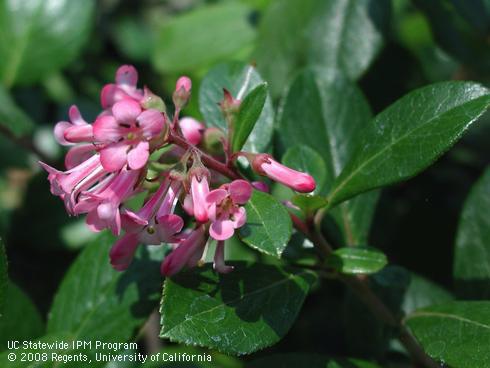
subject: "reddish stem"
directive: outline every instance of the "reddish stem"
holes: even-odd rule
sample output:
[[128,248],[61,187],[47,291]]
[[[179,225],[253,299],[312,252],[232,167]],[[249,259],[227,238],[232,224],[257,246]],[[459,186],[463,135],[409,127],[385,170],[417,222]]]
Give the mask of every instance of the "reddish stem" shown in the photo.
[[193,145],[189,143],[183,138],[173,132],[170,132],[168,139],[170,143],[173,143],[181,147],[186,150],[193,149],[199,152],[201,157],[202,162],[209,168],[222,174],[232,179],[240,179],[241,177],[236,172],[232,170],[225,164],[215,159],[209,155],[203,152]]

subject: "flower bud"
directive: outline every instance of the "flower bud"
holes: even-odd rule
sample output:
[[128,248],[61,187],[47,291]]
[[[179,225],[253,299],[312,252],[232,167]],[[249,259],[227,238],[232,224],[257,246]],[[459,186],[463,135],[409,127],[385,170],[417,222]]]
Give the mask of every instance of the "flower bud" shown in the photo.
[[166,106],[163,100],[163,99],[156,95],[147,88],[145,86],[144,91],[144,96],[141,102],[141,106],[145,109],[152,109],[156,110],[160,112],[166,112]]
[[214,155],[218,155],[223,154],[224,150],[223,149],[223,142],[225,138],[225,133],[220,129],[215,127],[211,127],[204,130],[203,140],[203,144],[206,151]]
[[307,193],[312,192],[317,187],[313,177],[305,173],[299,172],[281,164],[276,161],[268,154],[260,154],[253,156],[251,163],[252,169],[259,174],[266,176],[273,180],[291,188],[296,191],[303,193]]
[[177,109],[182,109],[188,101],[190,97],[191,93],[192,84],[191,79],[185,76],[181,76],[177,81],[175,90],[173,94],[173,100],[174,104]]
[[193,145],[197,145],[202,141],[203,132],[205,128],[203,124],[196,120],[190,117],[181,118],[178,124],[181,130],[182,134],[187,141]]
[[226,89],[225,88],[223,89],[224,97],[222,101],[221,101],[219,105],[223,114],[223,115],[227,121],[230,121],[238,111],[240,106],[241,102],[240,100],[234,98],[230,92]]

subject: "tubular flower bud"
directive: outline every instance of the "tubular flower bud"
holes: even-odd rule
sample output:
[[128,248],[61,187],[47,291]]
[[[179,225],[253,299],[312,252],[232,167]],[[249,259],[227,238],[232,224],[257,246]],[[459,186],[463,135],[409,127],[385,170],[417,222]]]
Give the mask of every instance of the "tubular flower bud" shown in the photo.
[[251,165],[254,171],[261,175],[267,176],[271,179],[291,188],[296,191],[303,193],[308,193],[316,189],[316,184],[314,178],[308,174],[299,172],[281,164],[273,159],[269,154],[259,154],[254,156],[251,162]]

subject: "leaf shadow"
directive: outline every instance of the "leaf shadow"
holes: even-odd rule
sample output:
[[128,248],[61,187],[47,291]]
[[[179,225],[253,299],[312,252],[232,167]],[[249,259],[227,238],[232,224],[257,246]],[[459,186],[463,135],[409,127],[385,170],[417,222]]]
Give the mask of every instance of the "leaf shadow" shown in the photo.
[[299,270],[285,267],[285,271],[281,271],[276,267],[264,264],[240,262],[230,262],[236,268],[230,274],[219,274],[215,280],[202,274],[209,271],[211,266],[206,266],[191,273],[187,272],[177,276],[171,280],[185,288],[189,288],[206,294],[214,298],[219,299],[222,304],[231,309],[239,319],[247,323],[254,323],[262,320],[280,337],[284,336],[291,325],[290,321],[295,319],[295,306],[303,301],[298,299],[304,297],[304,292],[295,282],[291,282],[289,273],[296,272]]
[[157,306],[161,291],[161,286],[163,279],[160,273],[160,262],[156,260],[151,259],[149,251],[146,247],[140,247],[139,256],[135,258],[129,268],[119,276],[115,289],[119,302],[122,303],[127,294],[131,293],[131,287],[134,286],[137,296],[131,306],[131,314],[136,318],[145,318]]

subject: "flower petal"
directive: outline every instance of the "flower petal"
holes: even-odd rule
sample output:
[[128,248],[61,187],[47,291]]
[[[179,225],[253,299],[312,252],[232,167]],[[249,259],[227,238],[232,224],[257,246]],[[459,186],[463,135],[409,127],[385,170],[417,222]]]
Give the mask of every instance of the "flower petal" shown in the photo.
[[159,238],[161,242],[170,243],[174,242],[177,240],[174,235],[182,230],[184,223],[183,219],[177,215],[171,214],[169,215],[165,215],[158,218],[157,233],[158,231]]
[[246,215],[246,211],[244,207],[240,207],[234,211],[232,215],[233,217],[232,221],[235,229],[242,227],[246,222],[247,217]]
[[234,233],[234,225],[232,221],[228,220],[215,220],[211,225],[209,229],[210,236],[215,239],[218,240],[224,240],[228,239],[232,237]]
[[123,128],[119,126],[119,125],[114,117],[110,115],[100,115],[96,120],[93,125],[93,134],[96,141],[101,142],[116,142],[123,138],[125,132]]
[[117,241],[112,247],[110,251],[110,261],[113,268],[119,271],[122,271],[128,268],[132,261],[134,257],[135,252],[138,246],[138,238],[136,234],[126,234]]
[[222,189],[216,189],[209,192],[209,193],[206,197],[206,201],[208,205],[215,204],[219,204],[228,194],[226,190]]
[[71,122],[75,125],[83,125],[88,124],[82,117],[80,112],[77,106],[76,105],[72,105],[69,110],[69,117]]
[[103,148],[100,152],[100,160],[102,165],[104,169],[110,172],[118,171],[126,164],[127,160],[127,151],[129,147],[124,141],[120,143],[113,143]]
[[81,145],[73,146],[67,153],[65,157],[65,166],[68,170],[80,164],[90,158],[93,154],[94,150],[94,146],[91,144],[83,144]]
[[131,169],[136,170],[140,169],[145,166],[148,160],[149,156],[149,143],[145,141],[140,141],[136,146],[136,147],[130,150],[127,156],[128,165]]
[[247,181],[239,179],[241,180],[235,180],[229,184],[229,192],[232,199],[234,203],[241,204],[245,204],[250,198],[252,194],[252,187]]
[[135,87],[137,83],[138,79],[138,74],[136,69],[131,65],[121,65],[123,66],[119,67],[116,73],[115,80],[116,80],[116,84],[121,85],[125,85]]
[[65,131],[72,126],[72,124],[68,122],[64,121],[59,121],[55,126],[54,131],[54,135],[57,142],[62,145],[71,145],[72,143],[67,141],[64,136]]
[[112,109],[112,113],[118,124],[120,123],[124,124],[133,125],[136,119],[141,113],[141,109],[140,104],[133,100],[127,99],[122,100],[122,101],[115,103]]
[[160,134],[164,126],[165,122],[164,115],[160,112],[153,109],[149,109],[144,111],[138,116],[137,121],[141,128],[143,135],[146,139],[151,139]]

